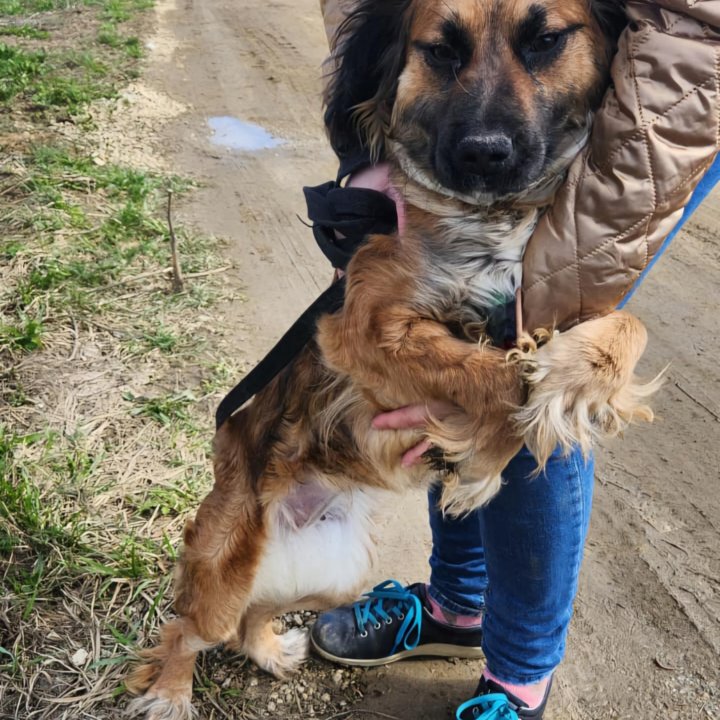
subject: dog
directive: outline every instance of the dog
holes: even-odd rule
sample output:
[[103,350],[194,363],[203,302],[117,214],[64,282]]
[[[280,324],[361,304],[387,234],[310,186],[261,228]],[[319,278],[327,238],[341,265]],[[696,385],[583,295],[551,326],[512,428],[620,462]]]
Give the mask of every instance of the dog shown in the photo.
[[[523,338],[510,353],[487,342],[487,324],[495,307],[512,300],[520,283],[523,251],[540,215],[587,136],[590,120],[607,86],[609,64],[625,18],[621,3],[601,0],[361,0],[337,34],[335,71],[328,84],[325,119],[331,142],[341,156],[364,150],[390,162],[392,183],[404,206],[397,234],[370,236],[348,265],[343,309],[320,318],[314,341],[247,406],[226,421],[215,436],[214,487],[186,528],[176,583],[175,607],[178,617],[162,627],[159,646],[149,649],[127,684],[139,696],[130,704],[130,714],[172,720],[190,718],[193,671],[197,653],[222,643],[243,652],[279,679],[296,670],[308,653],[308,638],[297,628],[278,636],[272,630],[272,618],[290,610],[331,608],[356,598],[373,561],[372,517],[389,492],[441,482],[443,510],[460,515],[489,502],[500,487],[502,469],[525,443],[543,466],[556,446],[589,448],[598,436],[620,432],[630,420],[652,418],[645,400],[658,383],[640,384],[633,371],[647,341],[644,327],[628,313],[615,312],[562,333]],[[427,431],[376,431],[371,419],[384,410],[438,399],[458,408],[444,419],[431,419]],[[408,468],[400,466],[402,453],[423,439],[432,442],[431,462]]]

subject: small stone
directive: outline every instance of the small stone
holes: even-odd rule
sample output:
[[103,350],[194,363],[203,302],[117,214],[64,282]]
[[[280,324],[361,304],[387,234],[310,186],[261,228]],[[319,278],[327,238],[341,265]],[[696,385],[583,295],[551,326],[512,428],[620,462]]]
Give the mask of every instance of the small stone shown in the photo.
[[271,701],[267,705],[267,710],[271,712],[273,712],[275,711],[277,706],[276,705],[275,703]]
[[343,671],[339,669],[335,671],[334,671],[332,676],[332,680],[335,685],[337,686],[341,684],[343,680]]
[[327,704],[331,701],[331,696],[327,693],[323,693],[320,698],[321,701]]
[[303,624],[303,620],[301,615],[296,613],[292,617],[294,623],[298,626],[302,626]]
[[70,659],[72,664],[77,667],[81,667],[85,665],[88,659],[89,655],[87,651],[82,648],[80,648],[74,652]]
[[259,682],[258,678],[256,677],[252,677],[254,678],[251,678],[249,683],[250,687],[254,687],[258,686]]

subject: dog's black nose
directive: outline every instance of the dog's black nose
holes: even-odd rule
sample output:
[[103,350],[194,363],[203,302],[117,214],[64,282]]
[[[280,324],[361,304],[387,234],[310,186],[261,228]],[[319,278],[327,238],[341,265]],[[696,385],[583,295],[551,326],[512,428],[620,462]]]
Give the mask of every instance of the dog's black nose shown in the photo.
[[492,134],[468,136],[461,140],[457,146],[456,155],[457,166],[465,173],[477,175],[493,174],[505,168],[513,153],[513,140],[508,136],[500,133]]

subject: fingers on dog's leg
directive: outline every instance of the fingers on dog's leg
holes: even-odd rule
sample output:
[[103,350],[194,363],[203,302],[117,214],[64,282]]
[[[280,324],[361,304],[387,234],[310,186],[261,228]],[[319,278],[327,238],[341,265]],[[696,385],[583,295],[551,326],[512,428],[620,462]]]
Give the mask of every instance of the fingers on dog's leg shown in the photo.
[[129,691],[135,694],[145,693],[131,702],[126,712],[129,717],[151,720],[189,720],[194,714],[191,702],[193,672],[198,652],[211,647],[213,643],[206,642],[197,633],[195,625],[189,618],[181,618],[164,625],[159,645],[141,653],[141,658],[146,661],[134,670],[126,684]]
[[535,356],[536,367],[524,376],[530,390],[527,402],[515,415],[517,426],[541,469],[558,446],[567,452],[577,444],[586,455],[597,440],[619,434],[633,421],[652,419],[652,412],[644,401],[659,388],[662,381],[661,375],[648,383],[640,382],[633,372],[646,344],[646,332],[640,321],[625,312],[615,312],[604,317],[581,324],[560,335],[539,349]]
[[283,634],[275,634],[272,625],[273,613],[266,611],[254,611],[250,609],[244,623],[244,631],[242,649],[258,666],[280,679],[284,679],[297,671],[307,658],[309,653],[309,635],[307,631],[295,628],[289,630]]

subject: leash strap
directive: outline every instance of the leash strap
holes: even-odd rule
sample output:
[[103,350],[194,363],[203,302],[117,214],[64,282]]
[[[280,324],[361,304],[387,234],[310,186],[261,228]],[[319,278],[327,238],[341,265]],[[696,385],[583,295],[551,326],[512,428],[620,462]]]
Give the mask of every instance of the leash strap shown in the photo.
[[[397,215],[394,201],[378,191],[368,189],[343,187],[338,182],[333,181],[314,187],[305,187],[304,191],[315,240],[322,251],[336,269],[345,270],[352,256],[371,234],[384,234],[394,232],[397,227]],[[345,282],[343,278],[324,291],[302,314],[257,366],[230,391],[218,406],[216,413],[216,429],[220,428],[236,411],[271,382],[278,374],[292,362],[314,336],[317,319],[323,314],[337,312],[344,303]]]
[[319,296],[303,313],[263,359],[228,393],[219,405],[216,412],[216,428],[219,429],[231,416],[281,372],[304,348],[314,335],[317,318],[324,313],[334,313],[343,306],[345,282],[343,278],[332,285]]

